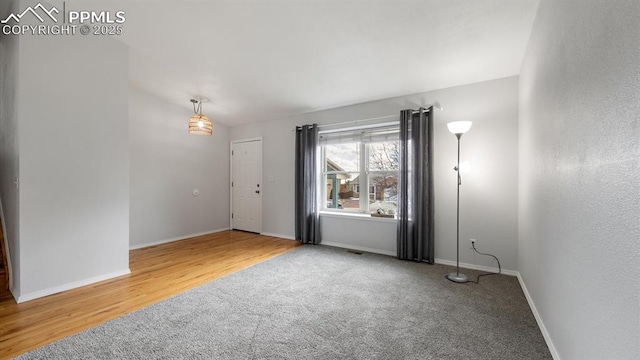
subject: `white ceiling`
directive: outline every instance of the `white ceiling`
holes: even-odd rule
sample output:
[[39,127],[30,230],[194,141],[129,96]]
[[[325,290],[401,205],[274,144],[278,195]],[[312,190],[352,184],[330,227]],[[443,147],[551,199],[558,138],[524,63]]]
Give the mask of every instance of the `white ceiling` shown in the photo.
[[222,123],[232,126],[357,103],[505,77],[518,74],[539,0],[423,0],[419,1],[389,0],[279,0],[217,1],[152,1],[100,2],[103,9],[126,10],[126,19],[120,39],[130,46],[130,83],[171,102],[191,109],[189,99],[196,94],[208,97],[212,102],[204,105],[204,114]]

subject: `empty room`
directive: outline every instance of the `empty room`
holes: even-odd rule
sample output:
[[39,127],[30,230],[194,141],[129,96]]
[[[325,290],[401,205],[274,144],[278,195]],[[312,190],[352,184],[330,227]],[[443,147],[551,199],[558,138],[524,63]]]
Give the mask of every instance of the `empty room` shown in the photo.
[[479,359],[632,360],[640,355],[640,0],[213,0],[207,1],[1,0],[0,15],[0,359]]

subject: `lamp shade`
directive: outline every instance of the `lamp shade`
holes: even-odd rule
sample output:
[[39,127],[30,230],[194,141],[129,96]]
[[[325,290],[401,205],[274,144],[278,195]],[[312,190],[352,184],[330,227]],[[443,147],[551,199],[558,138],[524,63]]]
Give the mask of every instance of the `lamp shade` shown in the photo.
[[451,122],[447,123],[447,126],[450,132],[454,134],[463,134],[467,132],[471,127],[472,125],[472,121],[457,121],[455,122]]
[[189,134],[206,135],[212,135],[213,131],[212,121],[206,116],[201,114],[195,114],[189,118]]

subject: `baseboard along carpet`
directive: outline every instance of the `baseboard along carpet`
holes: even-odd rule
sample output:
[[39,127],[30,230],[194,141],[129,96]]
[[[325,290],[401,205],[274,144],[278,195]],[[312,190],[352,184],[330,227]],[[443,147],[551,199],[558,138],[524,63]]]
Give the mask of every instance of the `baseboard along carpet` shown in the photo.
[[[443,278],[452,268],[448,266],[400,261],[392,257],[367,253],[359,254],[332,247],[307,245],[150,306],[22,355],[18,359],[334,359],[552,359],[551,355],[515,276],[484,276],[479,283],[455,284]],[[478,272],[464,270],[474,279]]]

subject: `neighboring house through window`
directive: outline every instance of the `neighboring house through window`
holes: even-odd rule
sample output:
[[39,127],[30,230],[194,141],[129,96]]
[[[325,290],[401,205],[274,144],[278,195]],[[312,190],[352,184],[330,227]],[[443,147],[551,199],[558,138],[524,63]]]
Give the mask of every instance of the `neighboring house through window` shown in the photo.
[[344,169],[343,169],[335,163],[329,159],[326,159],[326,164],[325,169],[327,174],[326,177],[326,197],[327,201],[326,208],[342,209],[342,205],[338,201],[341,188],[341,184],[344,180],[348,179],[348,175],[344,175]]

